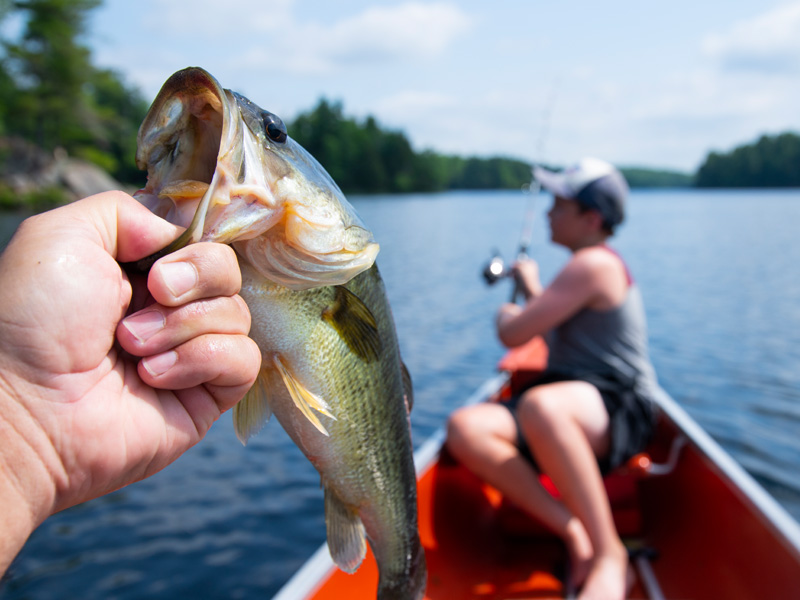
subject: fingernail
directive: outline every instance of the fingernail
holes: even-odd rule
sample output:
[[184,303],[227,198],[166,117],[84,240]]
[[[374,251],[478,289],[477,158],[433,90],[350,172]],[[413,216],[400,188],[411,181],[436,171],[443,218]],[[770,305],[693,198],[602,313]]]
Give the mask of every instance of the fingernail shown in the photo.
[[176,351],[169,351],[154,356],[143,359],[142,364],[149,374],[155,377],[163,374],[171,368],[176,363],[178,356]]
[[166,286],[176,299],[182,296],[196,286],[198,277],[196,269],[191,263],[180,262],[161,264],[161,273]]
[[133,315],[124,319],[123,323],[128,330],[136,337],[139,342],[145,342],[165,326],[165,318],[159,311],[153,310],[142,313]]

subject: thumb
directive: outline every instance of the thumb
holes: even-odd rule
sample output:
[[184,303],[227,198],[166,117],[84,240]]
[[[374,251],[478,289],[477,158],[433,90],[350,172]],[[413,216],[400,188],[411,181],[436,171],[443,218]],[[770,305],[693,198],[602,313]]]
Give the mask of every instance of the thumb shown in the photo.
[[81,211],[84,217],[92,223],[100,236],[105,250],[120,262],[136,261],[161,249],[178,237],[182,229],[153,214],[145,207],[126,193],[119,191],[112,191],[94,195],[69,205],[70,208]]

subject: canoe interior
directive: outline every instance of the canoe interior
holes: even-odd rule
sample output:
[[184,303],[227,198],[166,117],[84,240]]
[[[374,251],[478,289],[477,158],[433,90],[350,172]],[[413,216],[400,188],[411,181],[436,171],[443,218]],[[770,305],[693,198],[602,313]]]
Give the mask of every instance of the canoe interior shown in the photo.
[[[618,531],[637,559],[637,580],[628,598],[735,599],[788,598],[800,593],[800,552],[754,506],[751,497],[728,477],[691,438],[677,456],[676,468],[666,475],[651,475],[642,470],[643,461],[633,461],[605,479]],[[494,600],[566,597],[564,582],[568,567],[563,544],[539,524],[503,499],[499,492],[478,480],[443,449],[435,460],[419,473],[418,486],[420,535],[425,548],[429,574],[425,599],[434,600]],[[337,600],[343,598],[372,599],[377,587],[377,569],[371,551],[358,571],[350,576],[332,567],[308,598]],[[539,372],[544,365],[543,346],[535,344],[518,355],[506,357],[501,367],[511,370],[513,387]],[[677,436],[687,436],[665,412],[646,454],[654,463],[667,463]],[[545,477],[543,484],[553,487]]]

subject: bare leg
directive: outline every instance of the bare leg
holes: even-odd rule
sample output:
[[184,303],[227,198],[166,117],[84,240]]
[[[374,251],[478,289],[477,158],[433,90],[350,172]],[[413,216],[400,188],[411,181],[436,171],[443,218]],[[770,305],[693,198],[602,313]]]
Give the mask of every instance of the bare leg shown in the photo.
[[572,561],[572,585],[579,586],[586,577],[593,555],[590,539],[582,523],[559,501],[553,498],[539,482],[538,474],[527,460],[521,456],[516,446],[517,432],[516,423],[507,408],[494,404],[480,404],[460,409],[453,414],[448,423],[447,448],[460,462],[483,480],[499,490],[518,506],[538,519],[565,541]]
[[566,506],[582,523],[591,541],[595,554],[580,597],[585,599],[622,600],[626,593],[627,553],[615,529],[610,507],[596,459],[608,452],[608,428],[609,418],[598,391],[592,386],[584,382],[569,381],[540,386],[528,391],[519,404],[519,416],[525,437],[542,469],[549,475],[560,492]]

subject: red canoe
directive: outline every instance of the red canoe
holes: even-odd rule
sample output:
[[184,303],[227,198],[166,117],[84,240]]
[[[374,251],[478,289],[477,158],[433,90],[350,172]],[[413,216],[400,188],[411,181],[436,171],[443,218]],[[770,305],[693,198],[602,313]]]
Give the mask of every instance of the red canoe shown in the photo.
[[[659,398],[660,420],[658,431],[648,450],[605,479],[618,530],[629,549],[637,577],[629,598],[670,599],[767,599],[800,598],[800,526],[673,400],[664,394]],[[498,600],[570,597],[563,583],[568,566],[561,542],[458,464],[441,448],[445,433],[441,431],[416,452],[420,531],[429,569],[426,600]],[[273,600],[375,599],[377,571],[371,552],[354,575],[348,575],[335,568],[324,544],[282,589]],[[510,353],[500,362],[501,374],[484,384],[468,402],[493,401],[507,394],[543,369],[547,349],[539,339]]]

